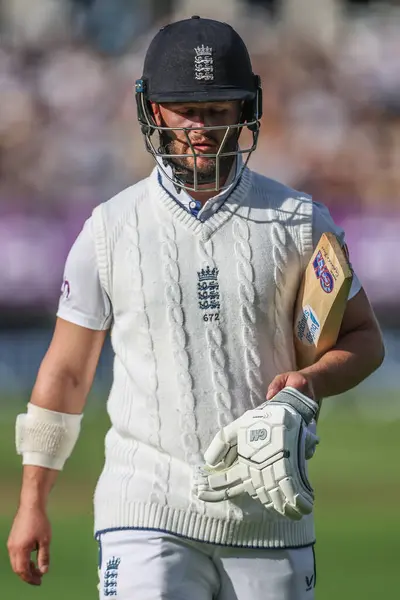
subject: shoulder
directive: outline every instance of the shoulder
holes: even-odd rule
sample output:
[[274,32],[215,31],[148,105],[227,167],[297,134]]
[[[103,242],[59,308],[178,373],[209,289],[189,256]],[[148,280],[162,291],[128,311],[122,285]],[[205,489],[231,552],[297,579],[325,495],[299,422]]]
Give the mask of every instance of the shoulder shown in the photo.
[[118,241],[125,226],[129,221],[137,206],[147,195],[147,185],[148,179],[144,179],[133,185],[125,189],[109,200],[97,206],[92,213],[91,224],[94,242],[95,251],[101,285],[108,295],[111,297],[112,284],[113,254]]
[[278,209],[287,209],[294,205],[303,205],[310,213],[313,209],[313,202],[311,196],[303,192],[290,187],[276,180],[267,177],[261,174],[252,171],[253,189],[256,195],[261,197],[265,203],[266,208],[267,207]]
[[342,245],[345,243],[345,234],[343,228],[335,222],[327,206],[319,202],[313,201],[313,229],[314,247],[318,242],[320,237],[323,233],[328,232],[334,233],[340,241]]
[[314,222],[318,223],[322,222],[326,224],[333,224],[333,219],[327,206],[320,202],[313,200],[312,205],[313,203],[313,214]]
[[94,221],[101,216],[102,220],[106,223],[108,229],[112,229],[122,220],[127,217],[132,210],[134,210],[138,203],[146,196],[148,187],[148,177],[130,186],[129,186],[107,201],[97,206],[93,212]]
[[104,262],[105,256],[110,263],[113,251],[125,226],[130,220],[139,203],[146,197],[148,186],[148,177],[125,189],[109,200],[97,206],[92,213],[92,227],[94,242],[97,256],[99,262]]

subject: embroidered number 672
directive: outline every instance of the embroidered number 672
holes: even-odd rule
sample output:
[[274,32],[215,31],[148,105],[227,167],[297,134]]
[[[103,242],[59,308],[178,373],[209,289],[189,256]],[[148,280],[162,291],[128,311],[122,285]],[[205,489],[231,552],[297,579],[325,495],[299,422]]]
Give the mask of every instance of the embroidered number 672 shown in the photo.
[[203,321],[207,322],[218,321],[219,321],[219,313],[213,313],[209,314],[204,314],[203,317]]

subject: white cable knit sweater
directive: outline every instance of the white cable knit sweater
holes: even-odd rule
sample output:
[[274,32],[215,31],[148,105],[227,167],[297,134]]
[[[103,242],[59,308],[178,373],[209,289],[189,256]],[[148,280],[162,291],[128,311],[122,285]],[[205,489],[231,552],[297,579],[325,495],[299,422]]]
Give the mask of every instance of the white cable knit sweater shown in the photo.
[[313,516],[294,522],[281,517],[272,518],[259,503],[246,496],[227,502],[212,504],[200,502],[191,492],[197,466],[203,463],[203,453],[218,429],[240,416],[246,410],[264,401],[267,386],[276,374],[295,368],[292,334],[293,307],[302,273],[312,253],[312,199],[247,170],[220,210],[203,223],[181,208],[160,185],[156,168],[150,176],[94,210],[93,219],[97,257],[101,283],[111,300],[113,308],[112,342],[115,353],[114,380],[107,404],[112,426],[106,437],[106,462],[95,493],[95,528],[97,532],[115,528],[146,528],[167,531],[193,539],[228,545],[263,547],[301,546],[314,542]]

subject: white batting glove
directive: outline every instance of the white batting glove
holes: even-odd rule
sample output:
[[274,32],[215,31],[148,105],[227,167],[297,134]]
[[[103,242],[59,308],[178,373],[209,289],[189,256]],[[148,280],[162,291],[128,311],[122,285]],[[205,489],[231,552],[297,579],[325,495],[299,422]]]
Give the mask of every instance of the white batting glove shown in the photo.
[[219,431],[211,443],[205,454],[206,466],[197,481],[196,492],[201,500],[215,502],[228,499],[246,492],[252,497],[260,500],[266,509],[274,511],[291,519],[298,520],[313,510],[314,493],[309,481],[306,461],[313,456],[318,439],[314,419],[318,409],[318,404],[294,388],[286,387],[271,400],[257,408],[248,411],[238,419]]

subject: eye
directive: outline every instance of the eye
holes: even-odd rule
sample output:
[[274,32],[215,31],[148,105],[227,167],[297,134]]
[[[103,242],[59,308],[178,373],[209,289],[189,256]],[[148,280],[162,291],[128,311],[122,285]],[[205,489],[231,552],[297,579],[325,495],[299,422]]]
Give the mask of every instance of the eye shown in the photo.
[[227,109],[223,107],[214,107],[210,109],[210,113],[215,115],[219,115],[223,114],[227,112]]
[[188,109],[183,109],[180,111],[181,115],[185,116],[191,118],[189,117],[194,117],[196,113],[195,114],[195,110],[191,108],[186,108]]

